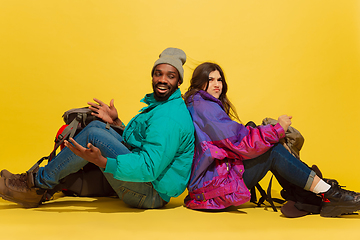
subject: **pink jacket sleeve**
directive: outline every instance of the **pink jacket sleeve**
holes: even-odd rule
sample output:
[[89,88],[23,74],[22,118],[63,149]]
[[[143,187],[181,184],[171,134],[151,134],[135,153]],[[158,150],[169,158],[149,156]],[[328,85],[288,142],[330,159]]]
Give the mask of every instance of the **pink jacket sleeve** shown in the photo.
[[196,130],[197,144],[196,148],[200,155],[206,151],[209,147],[212,158],[221,159],[227,158],[244,160],[245,159],[251,159],[261,155],[267,151],[282,138],[285,137],[285,132],[279,123],[274,126],[270,125],[265,125],[257,126],[256,128],[248,127],[231,120],[216,99],[212,101],[206,100],[198,96],[188,108],[193,119],[194,125]]

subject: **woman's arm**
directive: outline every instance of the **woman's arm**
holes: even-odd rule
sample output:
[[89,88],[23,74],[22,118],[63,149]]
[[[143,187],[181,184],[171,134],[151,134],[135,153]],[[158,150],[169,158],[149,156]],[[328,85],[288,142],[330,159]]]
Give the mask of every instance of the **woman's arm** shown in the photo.
[[[285,137],[285,131],[279,122],[276,126],[269,125],[263,126],[259,126],[255,128],[242,126],[243,125],[231,120],[221,107],[217,103],[204,100],[195,102],[188,108],[191,114],[196,128],[196,135],[200,143],[208,146],[214,158],[221,159],[227,158],[234,159],[249,159],[254,158],[264,153],[282,138]],[[288,122],[289,118],[282,117],[284,127]]]

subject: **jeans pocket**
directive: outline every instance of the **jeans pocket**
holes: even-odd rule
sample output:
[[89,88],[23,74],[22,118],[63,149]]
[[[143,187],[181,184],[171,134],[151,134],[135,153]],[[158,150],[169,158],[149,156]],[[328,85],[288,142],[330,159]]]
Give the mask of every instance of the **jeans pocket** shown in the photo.
[[146,195],[142,194],[141,194],[130,189],[124,187],[120,187],[119,191],[118,189],[118,194],[121,195],[122,201],[132,207],[138,208],[142,208],[142,206],[146,198]]

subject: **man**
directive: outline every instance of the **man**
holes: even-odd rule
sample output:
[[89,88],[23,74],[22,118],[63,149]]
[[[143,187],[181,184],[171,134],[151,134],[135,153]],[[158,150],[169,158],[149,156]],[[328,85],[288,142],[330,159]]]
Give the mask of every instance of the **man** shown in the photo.
[[[121,136],[112,129],[107,129],[105,123],[98,121],[93,121],[69,142],[65,142],[66,147],[51,161],[45,166],[23,174],[12,174],[4,169],[1,173],[0,184],[0,195],[3,199],[15,202],[25,207],[38,207],[48,189],[53,189],[61,179],[79,170],[90,161],[102,169],[108,181],[119,197],[123,201],[131,206],[139,208],[158,208],[164,206],[173,197],[179,196],[185,189],[190,175],[194,145],[194,129],[191,118],[181,97],[181,93],[178,88],[182,82],[184,71],[182,66],[186,60],[186,55],[182,50],[174,48],[167,48],[161,53],[152,70],[152,79],[153,93],[147,94],[143,100],[148,106],[144,108],[129,123]],[[120,126],[124,125],[119,118],[112,99],[109,106],[99,100],[94,99],[96,103],[88,102],[93,114],[108,123]]]

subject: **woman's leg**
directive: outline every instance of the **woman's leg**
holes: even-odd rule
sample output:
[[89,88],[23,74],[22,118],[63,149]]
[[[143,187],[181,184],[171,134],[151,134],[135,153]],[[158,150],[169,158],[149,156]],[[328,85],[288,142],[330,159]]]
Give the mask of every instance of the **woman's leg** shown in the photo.
[[265,176],[268,171],[275,171],[285,179],[290,182],[306,190],[310,190],[313,184],[316,175],[314,171],[313,171],[300,161],[296,158],[286,149],[280,144],[276,144],[274,147],[262,155],[256,158],[248,160],[243,161],[245,170],[244,173],[243,178],[246,185],[250,190],[253,187]]
[[265,176],[268,171],[274,171],[286,180],[295,185],[316,193],[321,193],[324,199],[320,215],[324,217],[334,217],[343,214],[351,213],[360,209],[360,193],[349,191],[341,188],[338,184],[334,183],[330,186],[314,174],[316,173],[310,169],[304,164],[289,153],[281,144],[277,144],[270,150],[264,154],[254,159],[243,161],[245,170],[243,177],[246,186],[250,189],[255,186],[257,182],[261,180]]

